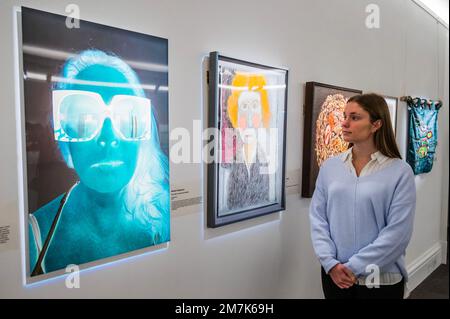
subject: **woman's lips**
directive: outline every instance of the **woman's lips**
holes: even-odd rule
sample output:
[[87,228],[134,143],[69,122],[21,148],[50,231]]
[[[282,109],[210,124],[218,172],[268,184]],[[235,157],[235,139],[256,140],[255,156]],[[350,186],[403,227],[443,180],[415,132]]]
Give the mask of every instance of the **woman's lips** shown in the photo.
[[111,161],[108,161],[96,163],[92,165],[91,164],[91,168],[97,168],[101,169],[106,168],[114,168],[123,165],[124,163],[123,161],[115,160]]

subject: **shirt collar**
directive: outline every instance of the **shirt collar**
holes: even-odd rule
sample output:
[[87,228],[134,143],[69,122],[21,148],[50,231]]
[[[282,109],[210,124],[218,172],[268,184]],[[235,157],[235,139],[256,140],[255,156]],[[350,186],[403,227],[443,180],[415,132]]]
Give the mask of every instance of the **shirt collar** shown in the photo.
[[342,153],[341,160],[344,162],[351,161],[352,159],[352,147],[348,149]]
[[371,155],[372,160],[377,160],[378,162],[378,163],[382,164],[384,162],[388,159],[388,157],[384,155],[379,151],[376,152],[372,154]]
[[[371,155],[371,159],[374,160],[378,161],[379,164],[381,164],[387,160],[389,158],[381,153],[382,152],[378,151],[372,154]],[[344,162],[351,161],[352,159],[352,147],[343,152],[341,158],[341,160]]]

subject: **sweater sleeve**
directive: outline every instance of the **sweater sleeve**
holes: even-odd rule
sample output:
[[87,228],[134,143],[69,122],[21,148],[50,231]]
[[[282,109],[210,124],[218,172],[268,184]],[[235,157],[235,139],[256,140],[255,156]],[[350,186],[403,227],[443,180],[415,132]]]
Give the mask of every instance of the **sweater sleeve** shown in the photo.
[[330,229],[326,212],[327,206],[327,196],[323,180],[324,170],[323,165],[319,172],[310,207],[310,214],[311,236],[314,251],[325,271],[327,273],[339,262],[336,258],[336,248],[335,244],[331,238]]
[[357,276],[365,274],[367,265],[375,265],[381,268],[387,265],[394,263],[405,251],[412,235],[416,201],[416,191],[413,172],[410,168],[400,179],[394,192],[391,204],[389,208],[386,220],[386,225],[380,232],[377,238],[370,244],[363,248],[357,253],[351,257],[345,265]]

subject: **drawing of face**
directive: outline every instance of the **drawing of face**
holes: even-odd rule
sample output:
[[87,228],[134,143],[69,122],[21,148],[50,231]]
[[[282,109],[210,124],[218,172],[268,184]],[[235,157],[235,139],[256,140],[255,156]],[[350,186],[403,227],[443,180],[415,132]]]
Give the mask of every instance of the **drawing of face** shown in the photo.
[[257,130],[262,127],[262,117],[261,98],[259,92],[253,92],[245,91],[240,94],[238,101],[238,128],[239,134],[243,142],[247,144],[255,143],[257,140]]

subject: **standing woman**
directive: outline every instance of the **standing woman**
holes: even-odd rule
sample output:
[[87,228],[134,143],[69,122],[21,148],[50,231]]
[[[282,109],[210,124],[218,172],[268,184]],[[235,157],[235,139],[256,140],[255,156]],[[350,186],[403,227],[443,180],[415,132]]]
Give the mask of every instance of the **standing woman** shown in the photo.
[[405,251],[412,235],[416,198],[416,192],[413,172],[408,164],[402,160],[395,139],[387,105],[383,97],[376,94],[364,94],[351,97],[345,106],[342,128],[344,140],[349,143],[349,149],[343,153],[328,159],[321,166],[310,208],[311,236],[315,252],[322,266],[322,285],[325,298],[403,298],[405,283],[408,279],[404,259]]

